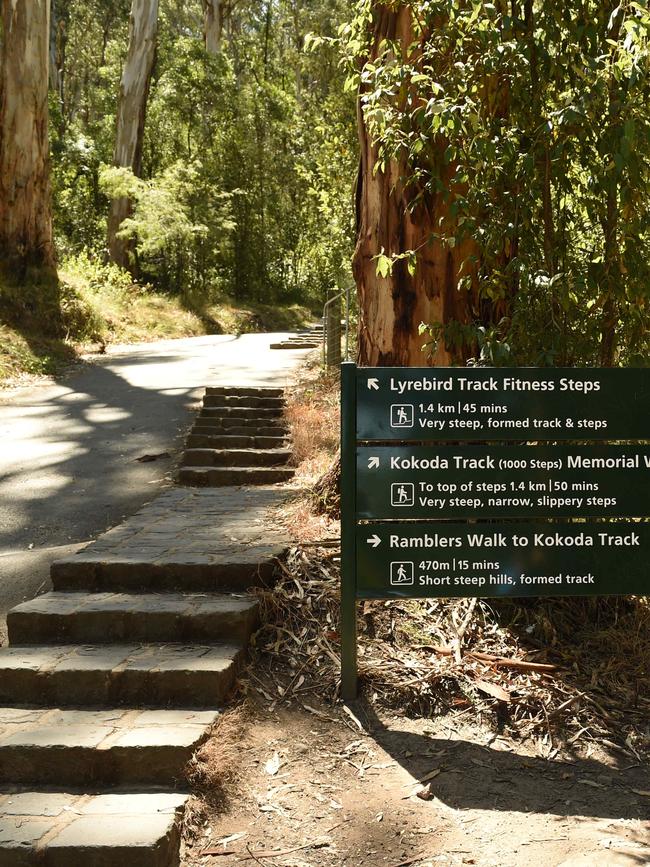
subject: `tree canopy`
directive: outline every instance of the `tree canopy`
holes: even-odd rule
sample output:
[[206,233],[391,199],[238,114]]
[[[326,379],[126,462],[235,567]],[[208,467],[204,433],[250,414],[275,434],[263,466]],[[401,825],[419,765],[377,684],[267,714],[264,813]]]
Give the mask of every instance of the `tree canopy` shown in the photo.
[[650,173],[650,88],[648,44],[650,17],[646,2],[480,2],[456,3],[449,0],[408,0],[399,3],[361,0],[354,18],[340,31],[351,78],[359,87],[364,126],[373,148],[368,178],[393,172],[393,183],[383,199],[400,194],[404,203],[403,226],[412,221],[425,226],[416,248],[404,243],[400,235],[377,237],[374,252],[380,291],[382,279],[397,286],[406,267],[412,275],[426,266],[432,245],[464,252],[453,260],[453,289],[468,296],[462,315],[447,314],[428,324],[434,341],[443,342],[455,357],[479,352],[487,363],[580,364],[647,364],[648,352]]
[[157,55],[149,92],[139,179],[112,170],[117,99],[126,51],[129,3],[120,0],[83,2],[56,0],[56,46],[58,85],[52,95],[54,218],[59,251],[63,256],[90,250],[101,257],[105,247],[108,199],[123,190],[134,196],[135,208],[121,227],[121,236],[131,238],[139,275],[164,291],[280,302],[319,300],[344,269],[352,244],[352,186],[356,162],[354,95],[343,91],[343,75],[335,48],[325,46],[316,54],[303,51],[305,38],[312,30],[332,35],[346,13],[339,0],[314,3],[246,0],[223,8],[225,36],[217,53],[206,51],[202,0],[160,2]]
[[[4,194],[4,218],[40,227],[40,239],[8,239],[7,262],[31,248],[51,264],[50,189],[57,260],[114,261],[155,291],[207,303],[223,296],[282,305],[298,301],[316,306],[352,269],[358,287],[360,361],[370,363],[418,364],[427,340],[429,363],[646,364],[650,348],[648,317],[650,216],[650,15],[647,0],[598,3],[590,0],[501,2],[429,0],[328,0],[42,0],[25,26],[8,36],[15,4],[5,0],[2,165],[17,166],[23,149],[11,132],[16,105],[38,105],[30,124],[39,131],[38,182],[20,185],[30,199],[17,216],[10,184]],[[30,26],[38,30],[40,49],[27,64],[31,91],[20,94],[11,59]],[[50,63],[49,170],[43,92],[48,4],[51,8]]]

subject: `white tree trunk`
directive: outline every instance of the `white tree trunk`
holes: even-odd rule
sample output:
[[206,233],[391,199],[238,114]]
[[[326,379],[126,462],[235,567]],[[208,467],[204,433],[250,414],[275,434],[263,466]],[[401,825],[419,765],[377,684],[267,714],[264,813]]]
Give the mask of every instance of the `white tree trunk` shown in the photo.
[[49,0],[3,0],[2,7],[4,41],[0,82],[0,253],[6,265],[24,272],[28,266],[49,267],[54,263],[52,228],[48,128],[48,85],[50,30],[50,13]]
[[[148,95],[155,59],[158,22],[158,0],[132,0],[129,33],[129,46],[121,81],[117,115],[117,128],[114,161],[115,166],[130,168],[136,175],[140,174],[141,166],[143,137]],[[130,212],[130,201],[125,198],[112,200],[108,223],[108,246],[110,258],[123,267],[129,266],[128,243],[116,237],[120,225]]]
[[215,55],[219,54],[221,47],[223,24],[223,9],[222,0],[203,0],[204,18],[204,38],[206,50],[208,54]]

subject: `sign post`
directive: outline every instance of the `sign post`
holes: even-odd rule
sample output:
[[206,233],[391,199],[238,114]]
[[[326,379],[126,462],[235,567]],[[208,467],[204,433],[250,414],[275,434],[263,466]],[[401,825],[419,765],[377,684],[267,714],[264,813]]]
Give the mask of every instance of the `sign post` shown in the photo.
[[342,586],[341,591],[342,697],[347,701],[357,696],[356,603],[358,599],[634,594],[647,593],[650,568],[650,524],[639,520],[650,516],[650,445],[638,442],[650,440],[650,371],[643,369],[561,369],[361,368],[349,363],[342,365],[341,482]]
[[344,701],[355,700],[357,693],[357,618],[356,614],[357,596],[356,479],[356,363],[344,362],[341,367],[341,574],[341,696]]

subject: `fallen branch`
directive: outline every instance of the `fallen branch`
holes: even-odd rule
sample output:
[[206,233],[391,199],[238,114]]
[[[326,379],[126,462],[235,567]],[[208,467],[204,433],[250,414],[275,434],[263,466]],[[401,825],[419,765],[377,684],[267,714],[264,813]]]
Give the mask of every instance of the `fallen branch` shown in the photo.
[[[505,666],[526,671],[552,672],[557,670],[559,666],[552,664],[538,663],[498,656],[486,653],[474,651],[470,651],[465,655],[479,661],[484,661],[499,666]],[[419,648],[425,650],[429,649],[441,655],[448,656],[454,655],[455,649],[453,648],[435,645],[420,645]]]
[[[275,858],[284,857],[297,851],[313,848],[315,849],[327,847],[331,845],[330,841],[322,839],[287,849],[281,850],[252,851],[247,845],[247,850],[250,856],[237,859],[239,863],[251,860],[257,861],[263,858]],[[201,854],[213,854],[209,852],[204,852]]]

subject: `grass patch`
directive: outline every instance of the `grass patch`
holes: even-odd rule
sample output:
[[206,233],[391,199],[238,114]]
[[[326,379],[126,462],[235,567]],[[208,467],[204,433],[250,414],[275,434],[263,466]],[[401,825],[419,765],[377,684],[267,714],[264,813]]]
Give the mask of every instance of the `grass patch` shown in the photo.
[[338,448],[340,420],[340,382],[338,370],[325,373],[318,369],[306,370],[300,382],[286,393],[287,401],[286,416],[291,428],[293,459],[297,469],[296,475],[299,482],[308,486],[313,485],[329,467]]
[[73,347],[60,339],[48,338],[28,333],[22,333],[0,322],[0,384],[18,384],[32,377],[55,375],[75,360],[77,356]]

